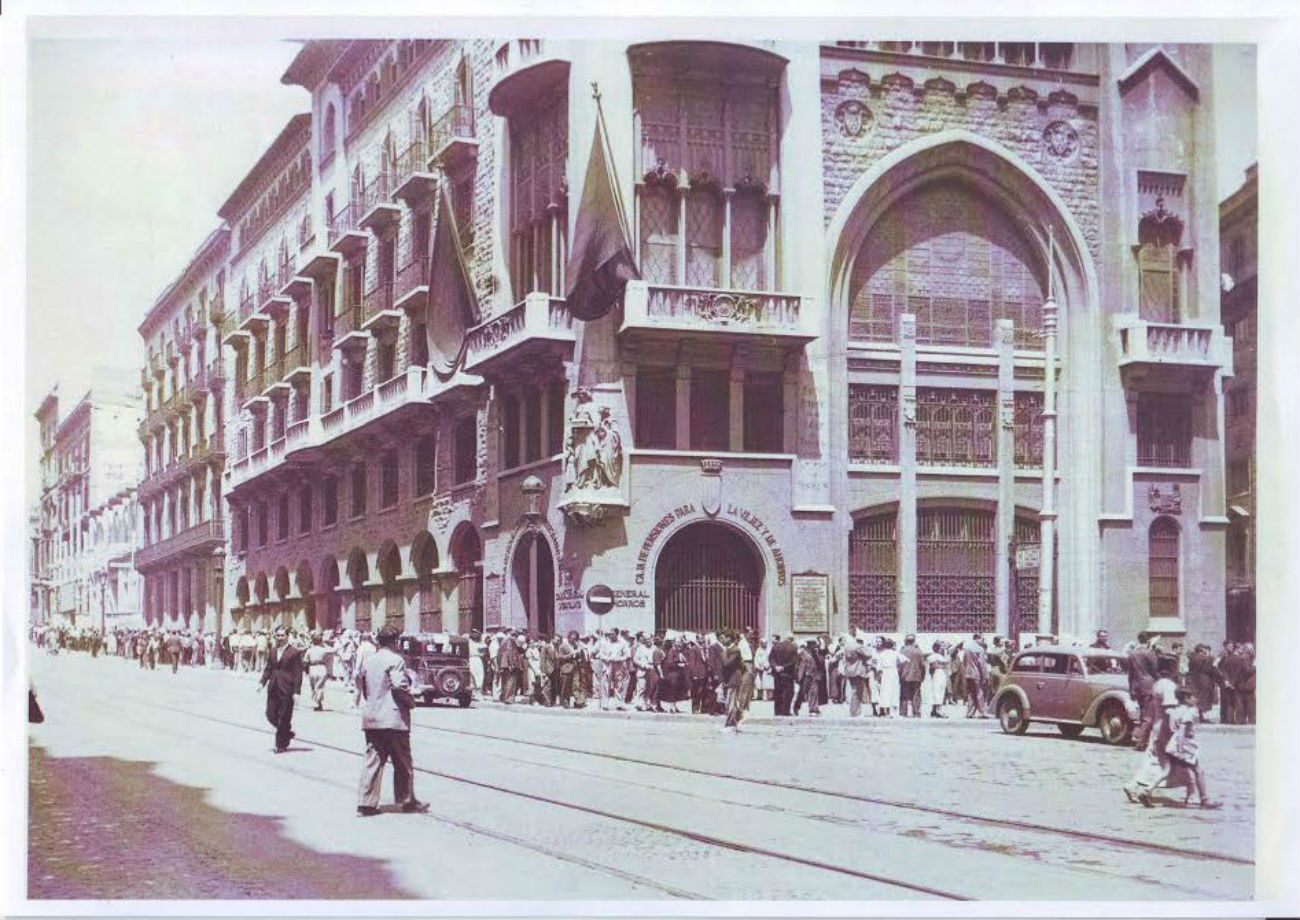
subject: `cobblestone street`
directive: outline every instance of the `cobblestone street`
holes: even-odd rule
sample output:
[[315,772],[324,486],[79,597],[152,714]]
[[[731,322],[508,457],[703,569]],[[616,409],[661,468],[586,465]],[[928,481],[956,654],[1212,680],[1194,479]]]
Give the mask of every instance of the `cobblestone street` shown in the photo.
[[1024,737],[1003,736],[992,721],[754,720],[738,736],[718,735],[714,721],[699,717],[618,718],[486,707],[418,709],[413,734],[417,795],[433,804],[429,814],[355,817],[355,786],[363,744],[349,697],[332,686],[324,713],[299,708],[291,752],[275,757],[254,676],[192,669],[145,672],[120,660],[33,654],[32,669],[48,721],[32,728],[30,893],[32,897],[225,898],[452,898],[506,900],[547,898],[1086,899],[1247,898],[1253,890],[1253,732],[1213,727],[1202,734],[1213,794],[1226,802],[1218,813],[1165,805],[1150,810],[1127,804],[1118,786],[1139,764],[1137,753],[1037,727]]

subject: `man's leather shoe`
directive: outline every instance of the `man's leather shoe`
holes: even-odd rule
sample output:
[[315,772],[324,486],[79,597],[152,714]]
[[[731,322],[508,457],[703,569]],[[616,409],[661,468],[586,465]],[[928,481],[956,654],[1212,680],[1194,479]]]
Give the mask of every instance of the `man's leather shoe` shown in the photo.
[[381,813],[380,812],[379,808],[372,806],[363,806],[365,805],[357,807],[357,815],[363,817],[375,816]]
[[428,803],[422,802],[417,800],[413,800],[403,804],[400,809],[405,813],[423,813],[428,811],[430,807]]

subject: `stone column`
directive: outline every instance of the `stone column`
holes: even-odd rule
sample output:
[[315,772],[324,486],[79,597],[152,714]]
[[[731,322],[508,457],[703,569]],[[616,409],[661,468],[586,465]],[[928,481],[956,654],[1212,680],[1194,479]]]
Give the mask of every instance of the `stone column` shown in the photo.
[[900,411],[898,448],[900,469],[897,524],[898,570],[898,631],[906,633],[917,630],[917,554],[916,399],[916,322],[914,314],[902,314],[899,318],[900,342]]
[[995,324],[995,342],[998,352],[998,378],[996,427],[995,431],[998,478],[998,493],[995,554],[996,592],[996,633],[1014,638],[1017,632],[1011,602],[1011,567],[1010,547],[1014,532],[1015,498],[1015,454],[1014,351],[1014,325],[1010,319],[998,319]]

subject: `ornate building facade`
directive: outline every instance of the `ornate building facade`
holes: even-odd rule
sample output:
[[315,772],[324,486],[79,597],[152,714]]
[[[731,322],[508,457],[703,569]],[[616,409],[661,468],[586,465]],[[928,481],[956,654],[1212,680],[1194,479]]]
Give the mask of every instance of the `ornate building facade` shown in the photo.
[[1220,204],[1220,257],[1224,278],[1221,306],[1223,326],[1232,343],[1234,378],[1226,384],[1224,399],[1226,466],[1229,523],[1227,535],[1227,637],[1235,641],[1255,641],[1255,531],[1256,509],[1255,423],[1257,406],[1258,226],[1258,185],[1257,164],[1247,170],[1244,184]]
[[[1123,638],[1143,628],[1213,640],[1223,634],[1225,509],[1222,389],[1233,363],[1220,324],[1208,47],[918,42],[612,43],[521,40],[306,42],[283,79],[311,93],[311,111],[292,120],[220,212],[231,232],[226,278],[239,303],[221,330],[233,386],[224,398],[230,536],[225,607],[238,625],[285,619],[330,626],[400,621],[408,631],[512,625],[539,630],[752,626],[760,630],[1089,634],[1102,626]],[[589,278],[568,276],[605,181],[637,275],[606,308],[578,319],[567,298]]]
[[140,376],[145,415],[138,430],[145,476],[140,484],[141,544],[134,561],[143,581],[144,612],[149,621],[217,631],[223,606],[223,561],[226,540],[222,499],[225,449],[223,414],[227,374],[221,353],[219,324],[226,321],[224,279],[230,252],[229,231],[223,228],[209,234],[175,282],[153,304],[139,328],[147,358]]
[[33,619],[37,622],[104,629],[120,623],[137,623],[140,610],[139,586],[131,563],[136,544],[136,490],[140,470],[134,437],[140,414],[135,396],[110,373],[96,372],[97,384],[61,418],[57,387],[46,396],[35,413],[40,432],[41,460],[41,491],[32,542]]

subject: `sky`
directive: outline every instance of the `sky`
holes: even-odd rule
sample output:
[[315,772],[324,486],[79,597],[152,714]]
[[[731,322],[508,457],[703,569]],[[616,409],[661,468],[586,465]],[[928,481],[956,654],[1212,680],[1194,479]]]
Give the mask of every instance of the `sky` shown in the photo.
[[28,47],[27,419],[29,444],[37,434],[30,416],[52,384],[59,382],[61,413],[68,411],[90,383],[87,369],[95,364],[139,369],[143,352],[137,328],[151,305],[218,222],[217,210],[292,114],[310,109],[310,95],[299,87],[284,87],[279,80],[298,47],[286,41],[231,45],[199,41],[33,40]]
[[[307,91],[278,82],[298,47],[291,42],[258,40],[235,44],[224,38],[217,41],[66,39],[34,39],[28,46],[27,420],[30,461],[36,463],[34,409],[53,383],[59,382],[63,412],[81,396],[89,382],[87,368],[97,364],[138,370],[143,354],[137,328],[147,310],[218,221],[216,211],[291,115],[310,107]],[[1219,140],[1217,177],[1220,200],[1241,184],[1245,167],[1255,160],[1256,118],[1254,48],[1248,45],[1224,45],[1215,54],[1216,118]]]

